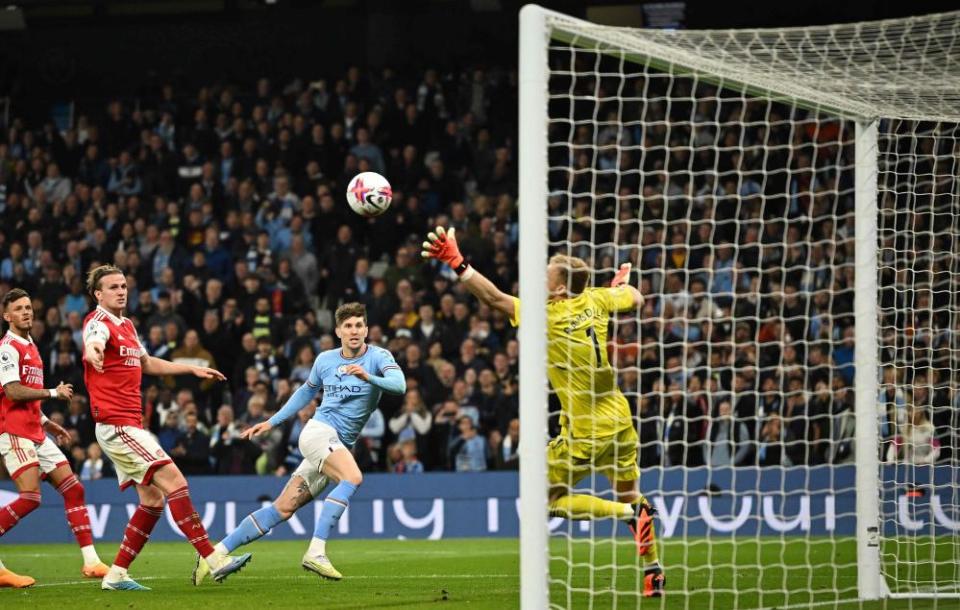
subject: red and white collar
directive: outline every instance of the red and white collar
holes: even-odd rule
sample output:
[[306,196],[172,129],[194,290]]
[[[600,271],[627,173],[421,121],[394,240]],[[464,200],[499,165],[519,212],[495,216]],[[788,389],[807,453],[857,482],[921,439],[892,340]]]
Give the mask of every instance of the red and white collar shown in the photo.
[[12,339],[25,345],[29,345],[33,344],[32,337],[28,336],[27,340],[20,336],[12,331],[8,329],[6,335]]
[[125,319],[127,319],[122,316],[118,318],[118,317],[114,315],[103,307],[98,305],[96,309],[100,312],[107,316],[114,324],[120,326]]

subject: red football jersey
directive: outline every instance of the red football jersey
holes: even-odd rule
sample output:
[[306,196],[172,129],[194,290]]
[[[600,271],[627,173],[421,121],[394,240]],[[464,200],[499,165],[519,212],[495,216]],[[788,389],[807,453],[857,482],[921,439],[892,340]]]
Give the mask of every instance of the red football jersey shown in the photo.
[[91,414],[95,422],[116,425],[142,427],[141,384],[142,377],[141,358],[145,352],[132,322],[124,317],[118,318],[99,306],[84,319],[83,334],[84,345],[92,341],[104,343],[103,373],[97,372],[84,358],[84,379],[89,394]]
[[[24,339],[10,331],[0,341],[0,386],[17,381],[23,386],[35,389],[43,389],[44,377],[43,373],[44,369],[39,350],[32,340]],[[41,409],[39,400],[16,402],[9,399],[4,391],[0,387],[0,432],[6,432],[39,443],[43,441],[45,436],[41,424]]]

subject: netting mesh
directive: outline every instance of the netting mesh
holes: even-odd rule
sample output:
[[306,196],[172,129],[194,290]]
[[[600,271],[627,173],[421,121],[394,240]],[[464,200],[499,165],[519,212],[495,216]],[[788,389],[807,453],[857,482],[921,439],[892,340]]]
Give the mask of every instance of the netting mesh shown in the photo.
[[704,76],[713,75],[773,94],[792,97],[797,102],[822,106],[855,117],[892,117],[956,121],[960,112],[960,15],[959,11],[904,19],[803,28],[751,30],[705,30],[695,31],[645,30],[596,26],[577,21],[554,20],[563,30],[583,40],[597,41],[633,56],[644,55],[651,61],[669,63],[672,72],[694,71]]
[[[660,511],[661,555],[670,584],[671,605],[688,608],[790,606],[825,603],[857,597],[854,466],[854,124],[850,117],[896,112],[901,118],[929,114],[948,119],[960,113],[960,70],[953,44],[959,20],[956,14],[907,23],[773,32],[645,32],[565,24],[549,46],[549,252],[580,257],[595,271],[591,285],[606,286],[621,263],[633,263],[631,282],[647,297],[643,310],[611,317],[606,350],[631,409],[639,441],[640,489]],[[960,345],[957,303],[957,150],[955,124],[883,121],[880,146],[879,285],[882,381],[877,413],[880,435],[883,575],[893,592],[950,591],[960,580],[956,448],[960,402],[955,362]],[[550,557],[551,604],[564,607],[634,605],[643,592],[643,562],[623,528],[602,523],[554,521]],[[599,466],[577,484],[584,493],[616,497]],[[926,455],[942,467],[917,476],[923,434],[937,440]],[[930,425],[908,418],[925,403]],[[808,96],[815,76],[824,85]],[[564,434],[554,417],[550,434]],[[554,394],[551,412],[562,411]]]
[[879,185],[878,264],[881,385],[878,398],[882,468],[881,489],[884,493],[882,565],[887,584],[895,592],[959,590],[960,581],[960,474],[957,451],[960,446],[960,242],[960,144],[958,124],[894,120],[882,121],[879,142]]
[[[633,263],[635,284],[647,298],[643,312],[613,319],[608,353],[637,420],[640,468],[723,468],[837,464],[851,459],[852,414],[853,192],[852,125],[841,120],[631,62],[574,46],[554,45],[551,50],[549,239],[551,251],[581,257],[597,270],[595,285],[605,285],[621,263]],[[786,548],[796,543],[795,536],[764,536],[764,516],[756,510],[733,536],[709,529],[702,519],[682,520],[668,534],[664,559],[680,590],[695,607],[699,596],[723,592],[750,604],[790,600],[790,582],[812,582],[813,566],[800,554],[785,562]],[[569,525],[563,548],[555,552],[556,584],[593,600],[611,593],[586,586],[600,575],[639,580],[640,563],[597,562],[597,537],[576,538],[577,526]],[[710,482],[721,504],[738,511],[747,497],[759,504],[760,488],[743,492],[735,469],[723,484]],[[784,518],[809,490],[780,488],[774,492],[778,515]],[[794,599],[809,600],[812,593],[834,595],[853,585],[848,572],[845,583],[822,582]],[[613,532],[603,542],[629,556],[633,543]],[[712,579],[715,569],[742,572],[746,567],[756,572],[746,579]],[[835,553],[833,539],[806,539],[813,552]],[[676,499],[645,488],[642,476],[640,488],[670,509]],[[599,473],[587,483],[598,493],[605,485]],[[691,502],[700,490],[673,492]]]

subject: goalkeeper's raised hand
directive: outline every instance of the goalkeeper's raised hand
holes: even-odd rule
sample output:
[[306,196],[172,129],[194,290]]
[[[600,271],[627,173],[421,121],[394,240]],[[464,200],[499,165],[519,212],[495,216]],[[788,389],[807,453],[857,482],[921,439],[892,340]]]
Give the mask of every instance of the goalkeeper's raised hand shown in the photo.
[[625,284],[628,280],[632,267],[632,263],[627,262],[622,264],[612,280],[610,286],[615,287]]
[[452,228],[448,231],[441,227],[437,227],[435,231],[427,234],[427,241],[423,241],[421,256],[424,258],[433,258],[448,265],[460,275],[464,270],[464,258],[460,252],[455,235],[455,229]]

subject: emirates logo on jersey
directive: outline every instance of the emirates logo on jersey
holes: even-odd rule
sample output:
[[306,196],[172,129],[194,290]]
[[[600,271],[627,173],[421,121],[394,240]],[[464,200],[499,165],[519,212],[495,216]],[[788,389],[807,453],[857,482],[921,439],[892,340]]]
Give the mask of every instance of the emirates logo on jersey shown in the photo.
[[119,348],[119,352],[121,357],[129,357],[140,358],[143,354],[143,350],[139,348],[126,347],[121,345]]
[[21,368],[21,383],[28,386],[42,386],[43,382],[43,368],[29,365],[23,365]]
[[129,347],[121,345],[119,348],[119,354],[124,360],[123,362],[124,366],[135,367],[141,366],[140,360],[143,355],[143,350],[138,347]]

